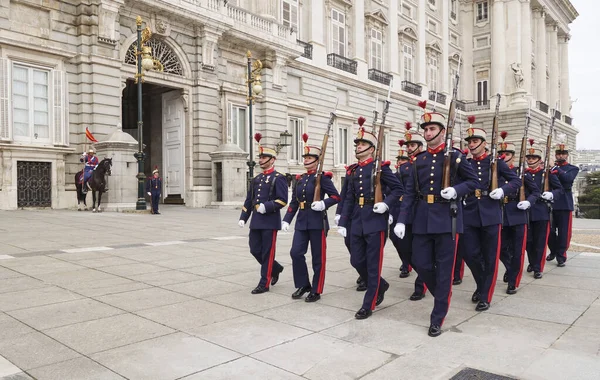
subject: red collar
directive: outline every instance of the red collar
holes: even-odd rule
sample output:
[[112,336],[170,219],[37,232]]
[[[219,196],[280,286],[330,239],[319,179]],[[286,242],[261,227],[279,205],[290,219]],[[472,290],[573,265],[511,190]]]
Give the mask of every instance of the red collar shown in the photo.
[[556,165],[559,166],[565,166],[569,164],[567,161],[566,161],[559,163],[557,161]]
[[433,149],[432,150],[429,146],[427,149],[427,152],[431,154],[435,154],[439,153],[445,149],[445,143],[443,143],[437,147]]
[[538,166],[536,169],[527,168],[526,171],[532,174],[535,174],[543,170],[543,167],[542,166]]
[[508,166],[510,170],[511,169],[514,169],[514,165],[512,164]]
[[473,156],[473,160],[477,161],[481,161],[486,158],[487,158],[488,155],[487,152],[484,152],[481,156],[477,157]]
[[361,162],[360,160],[358,163],[358,165],[362,167],[365,166],[370,163],[373,162],[373,158],[371,157],[369,157],[369,158]]
[[316,170],[308,170],[307,173],[309,175],[315,174],[316,172]]
[[273,168],[272,166],[270,169],[263,171],[263,174],[266,175],[273,173],[275,170],[274,166]]

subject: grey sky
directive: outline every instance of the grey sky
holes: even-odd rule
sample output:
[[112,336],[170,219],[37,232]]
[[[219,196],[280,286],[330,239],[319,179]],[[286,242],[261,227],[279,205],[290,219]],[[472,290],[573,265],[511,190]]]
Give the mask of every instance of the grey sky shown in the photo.
[[600,0],[570,0],[580,15],[571,25],[571,38],[569,45],[570,94],[573,101],[576,100],[571,111],[571,115],[574,119],[574,124],[580,131],[577,137],[577,149],[600,149],[600,129],[599,125],[600,113],[600,51],[598,51],[598,39],[600,35]]

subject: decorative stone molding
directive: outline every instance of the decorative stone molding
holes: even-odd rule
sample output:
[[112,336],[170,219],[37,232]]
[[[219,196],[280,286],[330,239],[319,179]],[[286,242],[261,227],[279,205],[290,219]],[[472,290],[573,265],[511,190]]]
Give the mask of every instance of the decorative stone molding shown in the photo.
[[101,0],[98,12],[98,19],[88,25],[98,25],[98,42],[116,46],[118,39],[118,32],[115,28],[119,14],[120,7],[124,5],[124,0]]
[[218,45],[218,42],[223,32],[209,25],[202,25],[198,30],[198,37],[200,38],[201,50],[201,62],[203,70],[214,71],[215,65],[215,57],[214,53],[215,49]]
[[166,18],[160,17],[155,14],[153,14],[151,18],[151,23],[150,27],[153,34],[165,37],[169,36],[171,32],[171,24]]
[[287,65],[287,59],[283,56],[274,51],[267,52],[265,63],[265,68],[271,68],[273,71],[273,85],[279,88],[283,86],[282,80],[284,67]]

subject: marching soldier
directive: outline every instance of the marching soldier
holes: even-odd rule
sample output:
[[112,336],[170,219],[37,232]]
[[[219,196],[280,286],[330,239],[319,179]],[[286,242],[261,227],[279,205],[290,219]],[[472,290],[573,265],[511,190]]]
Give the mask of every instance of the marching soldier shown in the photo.
[[[454,266],[458,233],[462,233],[463,219],[461,202],[457,202],[456,232],[454,237],[451,209],[451,204],[466,194],[474,190],[477,185],[477,179],[470,165],[466,162],[462,153],[449,147],[451,167],[451,187],[442,189],[446,127],[444,115],[433,112],[424,112],[421,125],[427,146],[427,150],[415,155],[413,159],[413,181],[408,181],[394,233],[401,239],[405,237],[406,225],[412,210],[413,220],[412,226],[413,242],[413,252],[418,253],[413,255],[412,259],[418,274],[422,277],[430,292],[434,297],[434,306],[431,314],[428,335],[435,337],[441,335],[441,327],[449,309]],[[424,110],[427,104],[420,101],[420,105]]]
[[244,203],[238,224],[242,228],[252,214],[249,235],[249,245],[251,253],[261,266],[261,278],[256,288],[252,290],[251,294],[261,294],[269,291],[270,284],[275,286],[284,267],[275,260],[277,230],[281,229],[281,221],[280,210],[287,205],[288,195],[288,189],[286,177],[275,170],[274,165],[276,158],[276,149],[260,145],[262,134],[258,133],[254,137],[258,143],[259,157],[259,165],[263,172],[253,178]]
[[[520,201],[519,194],[512,196],[505,196],[503,203],[503,221],[501,239],[501,249],[500,258],[506,269],[504,280],[508,284],[506,293],[511,295],[516,293],[521,281],[524,258],[524,254],[528,232],[528,211],[536,202],[540,195],[539,189],[530,174],[526,172],[524,175],[525,182],[526,200]],[[504,141],[507,136],[506,132],[501,133],[503,142],[498,145],[498,153],[503,156],[505,162],[510,170],[519,176],[519,167],[514,167],[515,144],[513,143]],[[505,180],[505,186],[509,182]]]
[[[458,285],[462,284],[462,280],[464,276],[464,269],[465,265],[464,261],[460,255],[460,253],[457,249],[455,262],[454,266],[453,279],[453,285]],[[465,157],[468,153],[468,149],[463,150],[461,146],[462,140],[460,137],[453,137],[453,148],[461,152]]]
[[[288,231],[290,224],[297,212],[298,214],[295,225],[292,246],[290,253],[292,260],[292,266],[296,290],[292,295],[292,299],[300,299],[306,293],[310,292],[305,299],[306,303],[318,301],[323,291],[326,265],[326,238],[329,227],[326,210],[340,201],[340,197],[331,179],[333,173],[327,172],[320,177],[321,194],[320,201],[313,203],[316,183],[316,172],[321,152],[321,148],[307,145],[308,136],[305,132],[303,136],[305,144],[303,157],[306,173],[296,177],[296,183],[288,209],[282,223],[282,231]],[[314,273],[311,287],[305,256],[310,242],[312,263]],[[328,198],[324,199],[326,193]]]
[[[527,272],[534,272],[534,279],[541,279],[543,275],[546,247],[548,243],[550,228],[551,199],[558,199],[562,193],[562,188],[559,180],[556,174],[550,174],[549,180],[551,191],[543,193],[541,197],[533,204],[530,210],[530,230],[527,237],[527,252],[529,264],[527,268]],[[528,148],[526,157],[528,166],[527,171],[534,181],[539,189],[544,189],[544,166],[542,163],[542,150],[534,147],[534,139],[529,139],[530,148]]]
[[[459,243],[459,249],[463,258],[473,274],[477,287],[472,297],[472,302],[477,302],[476,311],[484,311],[489,309],[496,283],[497,269],[500,251],[500,235],[502,224],[502,212],[501,201],[504,197],[515,195],[520,186],[519,178],[508,167],[502,159],[497,162],[497,174],[500,182],[500,177],[505,181],[503,185],[489,192],[491,178],[491,158],[486,151],[486,133],[483,129],[470,127],[467,131],[468,136],[464,139],[468,142],[469,150],[473,157],[468,160],[477,176],[478,184],[474,192],[465,197],[464,204],[464,233]],[[474,118],[470,117],[469,123],[474,122]]]
[[567,259],[567,253],[570,243],[572,228],[572,215],[574,208],[572,190],[573,183],[579,171],[578,167],[567,162],[569,153],[566,145],[561,143],[556,146],[555,155],[556,160],[555,165],[552,169],[552,173],[557,175],[563,189],[562,193],[558,198],[554,199],[553,212],[553,222],[549,239],[549,243],[550,253],[546,259],[548,261],[557,260],[558,267],[564,267]]
[[[408,181],[414,181],[412,174],[414,169],[412,167],[412,161],[417,154],[421,152],[425,141],[422,136],[415,132],[411,131],[412,126],[410,122],[406,122],[405,140],[398,141],[401,147],[398,153],[397,159],[398,159],[396,175],[406,189]],[[406,229],[404,238],[400,239],[393,231],[395,227],[400,210],[402,200],[402,196],[399,204],[392,208],[391,215],[393,218],[390,230],[390,239],[394,245],[405,267],[412,268],[413,256],[412,244],[413,240],[412,231],[413,212],[411,210],[407,216],[405,225]],[[417,273],[417,277],[415,280],[414,291],[409,299],[413,301],[424,299],[427,288],[421,276]],[[404,276],[402,270],[399,278],[404,278],[408,276],[408,270]],[[406,145],[406,149],[401,148]]]
[[162,180],[159,176],[159,170],[156,166],[152,173],[154,175],[148,180],[146,190],[148,195],[151,196],[151,204],[152,206],[151,213],[156,215],[160,215],[158,208],[159,201],[162,188]]
[[[402,185],[389,167],[390,161],[381,163],[381,186],[388,187],[390,191],[382,202],[375,203],[374,174],[376,163],[373,158],[377,142],[377,137],[360,126],[357,136],[354,141],[358,163],[346,180],[348,187],[344,196],[344,206],[341,216],[338,231],[344,237],[351,234],[351,264],[359,273],[362,279],[366,279],[367,287],[362,306],[355,315],[355,319],[366,319],[372,315],[372,310],[384,300],[384,295],[390,284],[381,277],[381,272],[385,242],[387,238],[386,234],[388,230],[388,211],[399,199],[403,191]],[[351,231],[347,231],[347,225],[351,219]]]

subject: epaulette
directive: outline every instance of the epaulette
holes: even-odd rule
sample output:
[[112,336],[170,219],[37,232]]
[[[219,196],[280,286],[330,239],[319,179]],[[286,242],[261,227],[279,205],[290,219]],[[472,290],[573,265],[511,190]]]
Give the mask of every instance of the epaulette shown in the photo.
[[296,180],[300,180],[302,178],[302,174],[297,174],[296,176]]
[[331,172],[324,172],[323,174],[327,177],[331,178],[333,177],[333,173]]
[[351,175],[355,169],[358,165],[358,163],[354,163],[346,167],[346,171],[347,175]]
[[391,161],[387,160],[387,161],[382,162],[382,166],[387,166],[391,165]]

